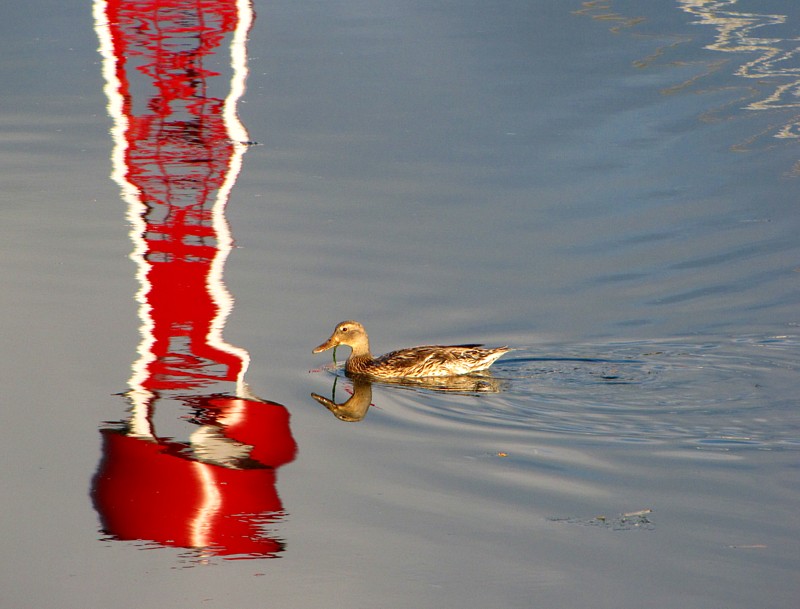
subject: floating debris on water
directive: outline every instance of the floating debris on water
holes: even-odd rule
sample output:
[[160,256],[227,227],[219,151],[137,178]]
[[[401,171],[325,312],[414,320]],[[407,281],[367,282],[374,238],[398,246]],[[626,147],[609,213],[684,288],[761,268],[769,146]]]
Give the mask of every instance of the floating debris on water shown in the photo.
[[615,517],[608,517],[604,515],[599,515],[588,519],[568,517],[554,517],[547,519],[553,522],[565,522],[571,524],[576,524],[586,526],[597,526],[621,531],[624,530],[654,530],[655,524],[647,517],[654,512],[650,508],[620,514]]

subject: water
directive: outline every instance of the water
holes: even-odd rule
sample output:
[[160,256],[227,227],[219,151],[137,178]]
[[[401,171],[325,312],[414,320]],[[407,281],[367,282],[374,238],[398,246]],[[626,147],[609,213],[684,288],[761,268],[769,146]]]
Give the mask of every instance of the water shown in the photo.
[[[5,11],[0,68],[8,85],[0,114],[2,176],[3,489],[1,600],[8,607],[260,606],[311,607],[794,607],[798,596],[798,271],[796,41],[800,15],[792,2],[530,3],[347,3],[318,5],[205,3],[200,38],[195,10],[139,15],[97,1],[93,9],[41,1]],[[310,350],[348,317],[365,322],[375,353],[423,342],[508,344],[515,347],[487,376],[448,387],[355,384]]]

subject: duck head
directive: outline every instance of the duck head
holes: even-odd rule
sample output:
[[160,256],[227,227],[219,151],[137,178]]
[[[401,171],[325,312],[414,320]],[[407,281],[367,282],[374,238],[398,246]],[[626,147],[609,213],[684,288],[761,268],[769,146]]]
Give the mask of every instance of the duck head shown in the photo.
[[354,355],[362,355],[369,354],[369,346],[368,337],[363,325],[356,321],[350,320],[338,323],[333,333],[327,341],[313,349],[313,353],[316,354],[340,345],[346,345],[352,347]]

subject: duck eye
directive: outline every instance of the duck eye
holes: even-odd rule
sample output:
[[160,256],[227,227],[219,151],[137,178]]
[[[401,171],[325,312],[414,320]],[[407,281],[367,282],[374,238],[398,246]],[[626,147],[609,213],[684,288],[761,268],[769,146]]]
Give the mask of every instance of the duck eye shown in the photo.
[[348,332],[349,330],[350,329],[346,326],[344,327],[342,327],[341,330],[343,332]]

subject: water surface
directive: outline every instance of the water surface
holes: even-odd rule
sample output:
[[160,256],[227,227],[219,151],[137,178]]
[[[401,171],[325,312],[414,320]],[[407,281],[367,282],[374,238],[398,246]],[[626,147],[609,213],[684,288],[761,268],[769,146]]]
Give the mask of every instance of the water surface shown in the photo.
[[[115,606],[456,607],[792,607],[798,596],[798,285],[800,217],[797,213],[797,9],[792,2],[551,3],[505,2],[488,10],[481,3],[261,4],[210,2],[177,11],[172,4],[68,6],[41,1],[7,10],[0,68],[8,84],[0,117],[4,375],[1,601],[11,607]],[[310,350],[348,317],[365,322],[376,353],[424,342],[509,344],[517,349],[494,365],[492,376],[455,389],[355,384]],[[341,404],[356,393],[343,422],[310,394]]]

